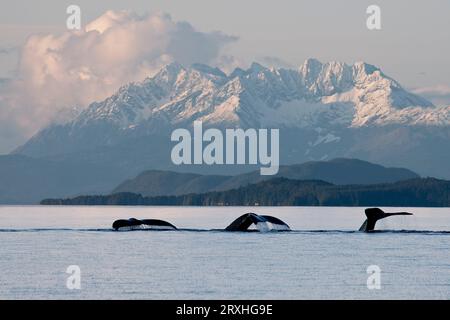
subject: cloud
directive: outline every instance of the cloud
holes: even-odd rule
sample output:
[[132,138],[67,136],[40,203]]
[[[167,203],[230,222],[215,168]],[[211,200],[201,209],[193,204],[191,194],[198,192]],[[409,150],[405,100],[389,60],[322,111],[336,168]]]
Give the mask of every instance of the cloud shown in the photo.
[[58,113],[76,106],[83,107],[94,101],[103,99],[110,95],[122,85],[132,81],[138,81],[152,75],[164,65],[172,61],[177,61],[185,65],[196,63],[216,64],[220,63],[223,50],[229,44],[235,42],[238,38],[219,32],[200,32],[187,22],[178,22],[173,20],[170,15],[162,13],[141,15],[128,11],[108,11],[103,15],[86,25],[83,31],[68,31],[60,35],[50,34],[30,36],[21,49],[17,74],[17,78],[0,87],[0,135],[4,134],[4,124],[8,123],[8,133],[10,137],[16,127],[17,141],[22,141],[50,122]]
[[437,86],[427,87],[418,88],[411,90],[416,94],[422,96],[430,100],[436,105],[441,106],[450,106],[450,85],[435,85]]

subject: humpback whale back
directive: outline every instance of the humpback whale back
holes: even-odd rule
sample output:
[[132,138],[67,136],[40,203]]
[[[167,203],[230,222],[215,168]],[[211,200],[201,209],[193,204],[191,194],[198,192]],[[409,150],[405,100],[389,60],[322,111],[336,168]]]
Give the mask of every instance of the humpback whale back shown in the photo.
[[289,231],[290,229],[288,225],[281,220],[275,217],[262,215],[258,215],[254,213],[247,213],[234,220],[224,231],[248,231],[251,226],[255,225],[256,229],[261,232],[272,231]]
[[375,228],[376,222],[381,219],[391,216],[396,215],[412,215],[412,213],[406,212],[401,212],[387,213],[382,210],[379,208],[369,208],[364,210],[367,218],[361,226],[359,230],[360,231],[368,232],[369,231],[373,231]]
[[115,220],[112,226],[114,230],[119,231],[144,230],[176,230],[176,227],[170,223],[162,220],[154,219],[145,219],[141,220],[133,218],[127,220],[123,219]]

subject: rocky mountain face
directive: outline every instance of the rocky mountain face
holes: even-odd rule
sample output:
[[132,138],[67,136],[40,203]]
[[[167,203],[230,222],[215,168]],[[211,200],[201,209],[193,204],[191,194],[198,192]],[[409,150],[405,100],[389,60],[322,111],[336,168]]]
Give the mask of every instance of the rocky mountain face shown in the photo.
[[218,165],[214,166],[173,166],[170,157],[170,151],[174,144],[170,140],[170,134],[176,128],[191,128],[194,120],[202,121],[204,127],[224,128],[280,128],[280,164],[291,164],[314,160],[324,160],[340,157],[357,158],[391,166],[406,167],[423,175],[450,178],[450,107],[437,107],[427,100],[409,92],[375,66],[360,62],[350,65],[338,62],[322,63],[314,59],[308,59],[297,70],[268,68],[255,63],[247,70],[237,69],[228,75],[216,68],[198,64],[186,67],[173,63],[164,67],[153,77],[123,86],[115,94],[101,102],[94,102],[69,122],[49,125],[14,152],[26,156],[113,166],[131,176],[148,169],[160,169],[204,173],[231,174],[249,171],[255,167]]

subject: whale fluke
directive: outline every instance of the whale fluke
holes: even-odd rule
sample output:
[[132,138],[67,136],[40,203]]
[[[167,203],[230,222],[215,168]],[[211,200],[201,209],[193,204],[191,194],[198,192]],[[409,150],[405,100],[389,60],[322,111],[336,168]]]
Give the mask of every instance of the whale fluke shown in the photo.
[[234,220],[224,231],[247,231],[251,225],[255,225],[256,229],[261,232],[272,231],[290,231],[290,227],[286,223],[279,219],[275,217],[264,215],[258,215],[254,213],[247,213]]
[[382,210],[379,208],[367,208],[369,209],[365,209],[365,213],[367,217],[367,218],[362,225],[359,230],[360,231],[367,232],[372,231],[375,229],[375,225],[378,220],[391,216],[396,215],[412,215],[412,213],[406,212],[401,212],[387,213]]
[[162,220],[154,219],[145,219],[141,220],[133,218],[127,220],[121,219],[114,221],[112,226],[114,230],[120,231],[141,230],[178,230],[175,226],[168,222]]

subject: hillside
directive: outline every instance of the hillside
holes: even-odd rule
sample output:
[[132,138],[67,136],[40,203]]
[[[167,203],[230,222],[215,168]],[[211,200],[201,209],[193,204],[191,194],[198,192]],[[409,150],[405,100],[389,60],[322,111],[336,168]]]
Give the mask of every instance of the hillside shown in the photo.
[[40,203],[44,205],[174,205],[215,206],[219,205],[234,206],[251,206],[255,205],[268,206],[395,206],[418,207],[450,207],[450,181],[440,180],[432,178],[421,178],[408,180],[387,184],[338,186],[322,181],[308,181],[290,180],[282,177],[270,180],[227,191],[177,196],[144,197],[138,194],[130,193],[121,193],[104,196],[84,196],[71,199],[47,199]]
[[[133,179],[127,180],[114,189],[111,193],[120,193],[124,192],[135,193],[145,196],[176,195],[191,193],[202,193],[210,191],[220,191],[232,189],[274,178],[270,176],[261,176],[259,171],[254,171],[249,173],[232,176],[205,175],[153,170],[149,170],[142,173]],[[298,180],[323,180],[337,185],[358,184],[368,184],[387,183],[416,178],[420,177],[410,170],[399,168],[389,168],[356,159],[345,159],[341,158],[328,161],[312,161],[301,164],[286,166],[281,166],[279,172],[275,177],[281,177]]]

